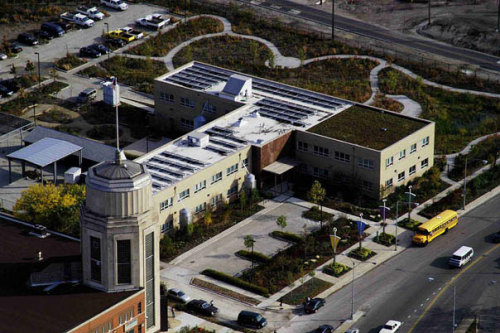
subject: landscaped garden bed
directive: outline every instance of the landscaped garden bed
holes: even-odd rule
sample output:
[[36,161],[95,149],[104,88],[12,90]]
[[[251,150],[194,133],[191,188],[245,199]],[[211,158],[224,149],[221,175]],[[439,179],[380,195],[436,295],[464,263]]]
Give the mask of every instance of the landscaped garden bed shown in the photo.
[[257,285],[236,277],[234,277],[225,273],[221,272],[211,269],[204,269],[201,273],[209,277],[231,284],[238,287],[258,294],[269,298],[269,290],[266,288]]
[[408,217],[397,223],[399,227],[401,227],[410,230],[415,231],[422,223],[418,221],[411,219],[411,221],[408,220]]
[[324,273],[335,277],[339,277],[351,270],[351,268],[345,265],[341,264],[337,262],[335,265],[332,263],[324,267],[322,271]]
[[[466,197],[467,203],[469,203],[500,185],[500,166],[497,165],[493,168],[476,177],[473,179],[468,181],[466,189],[467,191]],[[463,201],[463,188],[458,188],[440,200],[430,205],[420,212],[420,215],[424,216],[429,219],[437,215],[441,212],[447,209],[458,210],[462,207]]]
[[246,303],[254,305],[259,305],[260,301],[254,298],[238,293],[234,291],[206,281],[197,278],[191,279],[191,284],[199,287],[205,289],[210,290],[214,292],[228,297],[233,298]]
[[395,236],[391,234],[384,233],[380,233],[380,234],[376,236],[373,238],[374,242],[387,246],[389,246],[394,245],[395,241]]
[[323,280],[313,277],[306,282],[302,284],[285,295],[280,299],[285,303],[291,305],[299,305],[303,303],[308,296],[312,298],[331,287],[333,284]]
[[88,77],[99,77],[103,78],[107,76],[116,76],[118,79],[118,83],[123,83],[133,87],[135,89],[142,92],[151,94],[153,91],[154,79],[168,71],[164,62],[150,59],[151,58],[141,59],[119,56],[115,56],[101,62],[98,64],[87,68],[79,72],[79,74]]
[[272,232],[269,235],[280,240],[284,240],[289,242],[298,243],[302,242],[303,240],[303,238],[299,235],[293,233],[280,231],[277,230]]
[[209,17],[200,17],[184,22],[179,22],[177,26],[163,33],[159,33],[155,36],[149,39],[143,43],[128,50],[125,53],[147,56],[156,56],[154,57],[164,56],[172,49],[183,42],[197,36],[213,33],[222,32],[223,30],[223,24],[219,20]]
[[255,262],[262,263],[269,262],[272,258],[268,256],[256,251],[239,250],[234,254],[245,259]]
[[389,98],[382,94],[377,94],[375,97],[374,103],[370,105],[372,105],[372,106],[396,112],[400,112],[404,110],[404,105],[397,101],[393,99]]
[[493,128],[500,128],[500,104],[498,99],[476,95],[452,92],[446,90],[425,85],[421,80],[415,80],[404,74],[392,68],[385,68],[379,74],[380,82],[379,86],[381,91],[388,94],[405,95],[421,104],[422,108],[422,117],[436,122],[436,154],[449,154],[460,150],[469,142],[477,137],[491,133]]
[[68,114],[56,109],[52,109],[45,111],[42,115],[35,117],[39,120],[45,122],[52,123],[67,124],[73,121],[73,120]]
[[348,254],[349,257],[362,261],[365,261],[372,257],[376,255],[376,252],[373,251],[369,249],[361,247],[356,247],[355,249],[351,250]]
[[321,210],[318,206],[313,206],[308,210],[303,212],[302,217],[315,221],[319,221],[318,222],[322,220],[324,222],[328,221],[333,218],[333,214],[322,211]]
[[68,71],[74,68],[84,64],[88,61],[73,54],[69,54],[69,52],[66,56],[55,61],[55,66],[63,70]]

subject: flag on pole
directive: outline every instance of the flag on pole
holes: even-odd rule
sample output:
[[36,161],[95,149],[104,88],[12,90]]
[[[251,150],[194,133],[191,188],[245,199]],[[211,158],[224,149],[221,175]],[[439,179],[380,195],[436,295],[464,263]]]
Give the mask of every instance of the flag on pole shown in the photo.
[[360,236],[362,235],[364,230],[366,226],[366,224],[360,220],[359,220],[356,222],[357,226],[358,232]]
[[383,220],[389,215],[390,209],[389,207],[380,206],[379,209],[380,207],[380,213],[382,217]]
[[341,238],[338,236],[334,235],[330,235],[330,239],[332,248],[335,253],[337,248],[339,242]]

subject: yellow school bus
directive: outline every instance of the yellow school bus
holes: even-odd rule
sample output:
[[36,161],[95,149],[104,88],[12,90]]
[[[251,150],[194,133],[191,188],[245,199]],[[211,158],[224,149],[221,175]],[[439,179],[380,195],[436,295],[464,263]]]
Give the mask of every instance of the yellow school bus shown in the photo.
[[447,231],[455,226],[458,222],[458,215],[456,211],[450,210],[445,210],[438,215],[434,217],[428,221],[424,223],[419,226],[413,239],[413,243],[424,246],[440,235],[447,232]]

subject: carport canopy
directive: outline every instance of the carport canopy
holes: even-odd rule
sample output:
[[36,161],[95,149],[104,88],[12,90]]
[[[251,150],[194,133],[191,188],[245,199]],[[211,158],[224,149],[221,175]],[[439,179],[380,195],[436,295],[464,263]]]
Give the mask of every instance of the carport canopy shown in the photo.
[[290,158],[285,157],[278,160],[263,168],[263,172],[264,171],[277,175],[281,175],[292,169],[300,164],[301,163],[297,161]]
[[69,142],[52,138],[44,138],[26,147],[20,149],[8,155],[7,156],[9,163],[9,182],[11,182],[11,160],[18,160],[23,162],[23,175],[24,173],[24,166],[26,162],[31,164],[40,168],[43,182],[43,168],[50,164],[54,164],[54,183],[56,182],[57,170],[57,161],[62,159],[79,151],[79,159],[80,165],[82,158],[82,147]]

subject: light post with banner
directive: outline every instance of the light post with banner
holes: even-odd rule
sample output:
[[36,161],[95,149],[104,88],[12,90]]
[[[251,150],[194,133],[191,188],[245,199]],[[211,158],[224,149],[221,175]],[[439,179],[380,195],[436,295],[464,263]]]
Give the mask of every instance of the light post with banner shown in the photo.
[[360,217],[359,221],[356,222],[359,236],[359,247],[360,251],[362,247],[362,235],[364,230],[366,226],[366,225],[362,220],[363,213],[360,213]]
[[390,208],[388,207],[386,207],[386,199],[383,199],[383,206],[379,206],[381,215],[383,220],[383,232],[381,232],[385,235],[386,217],[389,213],[390,212]]
[[338,229],[334,227],[333,230],[334,235],[330,235],[330,239],[334,255],[333,256],[333,267],[335,270],[336,262],[336,252],[338,244],[340,240],[340,237],[336,235],[337,230]]

